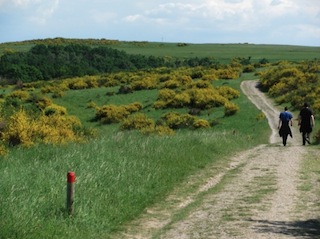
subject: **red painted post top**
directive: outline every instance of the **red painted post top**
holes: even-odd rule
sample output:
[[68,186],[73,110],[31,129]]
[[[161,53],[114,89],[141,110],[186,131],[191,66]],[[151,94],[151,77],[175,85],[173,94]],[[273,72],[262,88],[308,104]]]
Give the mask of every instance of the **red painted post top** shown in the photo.
[[70,183],[74,183],[75,181],[75,173],[73,172],[68,172],[67,177],[67,182]]

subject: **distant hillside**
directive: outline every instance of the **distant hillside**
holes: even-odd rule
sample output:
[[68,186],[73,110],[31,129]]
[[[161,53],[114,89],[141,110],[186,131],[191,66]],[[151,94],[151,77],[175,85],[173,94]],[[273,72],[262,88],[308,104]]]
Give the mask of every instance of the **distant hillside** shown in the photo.
[[[125,71],[146,70],[162,67],[167,67],[171,68],[203,66],[218,67],[218,63],[213,59],[208,57],[203,58],[195,57],[191,57],[186,59],[182,59],[171,57],[171,58],[156,56],[148,56],[140,54],[129,54],[122,50],[115,49],[107,46],[100,46],[92,47],[87,44],[69,43],[67,44],[38,44],[34,46],[29,50],[25,52],[19,52],[12,50],[6,50],[0,59],[0,77],[5,81],[12,84],[21,81],[25,83],[41,80],[59,79],[63,78],[90,75],[95,75],[108,73]],[[246,64],[250,63],[246,60]]]
[[230,60],[236,57],[250,58],[254,61],[258,61],[264,58],[268,59],[271,62],[275,62],[284,60],[293,61],[312,60],[316,58],[320,58],[320,47],[295,46],[285,45],[260,45],[244,43],[240,44],[212,44],[214,43],[202,44],[176,43],[156,42],[127,42],[115,40],[99,39],[76,39],[54,38],[52,39],[44,39],[4,43],[0,44],[0,55],[7,51],[14,51],[25,52],[29,50],[37,44],[55,45],[78,44],[88,45],[93,47],[102,46],[108,46],[115,49],[122,50],[129,54],[141,54],[146,56],[169,57],[187,58],[194,57],[208,57],[213,58],[222,63],[230,62]]

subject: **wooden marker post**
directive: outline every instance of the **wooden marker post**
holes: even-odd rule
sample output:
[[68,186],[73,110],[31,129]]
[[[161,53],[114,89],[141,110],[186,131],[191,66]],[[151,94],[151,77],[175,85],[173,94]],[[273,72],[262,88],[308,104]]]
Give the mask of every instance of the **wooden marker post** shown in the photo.
[[74,211],[73,203],[74,201],[75,186],[74,188],[75,180],[75,173],[73,172],[68,172],[67,177],[67,202],[66,204],[69,215],[72,215]]

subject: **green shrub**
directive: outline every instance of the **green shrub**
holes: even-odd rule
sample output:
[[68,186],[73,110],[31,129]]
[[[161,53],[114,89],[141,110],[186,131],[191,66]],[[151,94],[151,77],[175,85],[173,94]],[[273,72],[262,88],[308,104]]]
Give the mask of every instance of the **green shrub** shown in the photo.
[[255,70],[255,66],[251,64],[249,65],[247,65],[243,67],[243,73],[248,73],[256,71]]
[[257,120],[259,121],[262,120],[266,118],[265,114],[261,111],[257,116],[256,119]]

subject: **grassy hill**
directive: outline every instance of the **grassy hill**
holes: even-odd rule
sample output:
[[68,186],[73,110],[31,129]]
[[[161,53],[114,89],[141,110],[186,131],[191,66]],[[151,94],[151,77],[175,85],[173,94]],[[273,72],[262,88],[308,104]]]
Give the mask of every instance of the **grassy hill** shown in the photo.
[[236,57],[246,58],[250,57],[254,61],[258,61],[264,58],[269,60],[271,62],[275,62],[283,60],[293,61],[310,60],[320,57],[320,47],[295,46],[289,45],[275,45],[243,44],[213,44],[215,43],[201,44],[175,43],[155,42],[128,42],[108,40],[82,39],[67,39],[58,38],[54,39],[34,40],[31,41],[13,42],[0,44],[0,55],[6,50],[23,51],[27,51],[36,44],[71,44],[69,43],[86,44],[93,47],[102,45],[125,51],[130,54],[140,54],[148,56],[163,56],[184,58],[197,57],[212,57],[222,63],[230,62],[230,60]]

